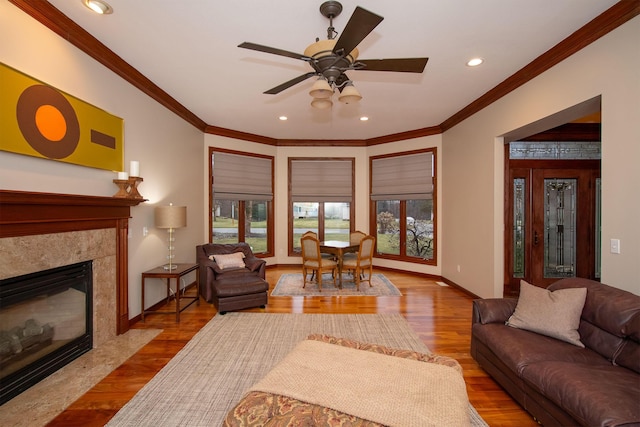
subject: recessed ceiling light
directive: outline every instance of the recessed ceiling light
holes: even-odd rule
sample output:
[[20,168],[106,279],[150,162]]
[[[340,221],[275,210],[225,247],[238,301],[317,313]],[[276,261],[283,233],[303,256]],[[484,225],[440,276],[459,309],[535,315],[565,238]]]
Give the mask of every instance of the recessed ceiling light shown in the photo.
[[361,118],[360,116],[360,121],[368,121],[369,119],[370,118],[366,116],[362,116]]
[[468,66],[473,67],[481,65],[484,61],[482,58],[472,58],[465,64]]
[[99,14],[111,14],[113,11],[112,7],[104,1],[100,0],[83,0],[83,4],[90,9],[95,12]]
[[284,121],[285,121],[289,118],[286,116],[281,116],[280,115],[279,120]]

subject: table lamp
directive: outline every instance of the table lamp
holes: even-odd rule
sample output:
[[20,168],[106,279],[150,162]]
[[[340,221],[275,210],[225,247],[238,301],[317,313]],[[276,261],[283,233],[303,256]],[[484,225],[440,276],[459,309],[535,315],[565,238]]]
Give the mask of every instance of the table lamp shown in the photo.
[[186,206],[174,206],[171,202],[169,206],[159,206],[155,208],[155,226],[158,228],[168,229],[169,236],[168,241],[168,247],[169,253],[168,257],[169,263],[163,266],[165,270],[172,270],[178,267],[173,263],[174,253],[174,229],[179,228],[186,227]]

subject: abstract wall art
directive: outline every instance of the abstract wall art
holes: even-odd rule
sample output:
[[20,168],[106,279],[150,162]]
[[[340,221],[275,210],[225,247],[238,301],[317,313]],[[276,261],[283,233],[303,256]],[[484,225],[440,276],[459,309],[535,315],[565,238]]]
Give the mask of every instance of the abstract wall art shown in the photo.
[[117,171],[123,170],[123,120],[105,111],[20,72],[0,62],[0,150],[37,157],[96,168]]

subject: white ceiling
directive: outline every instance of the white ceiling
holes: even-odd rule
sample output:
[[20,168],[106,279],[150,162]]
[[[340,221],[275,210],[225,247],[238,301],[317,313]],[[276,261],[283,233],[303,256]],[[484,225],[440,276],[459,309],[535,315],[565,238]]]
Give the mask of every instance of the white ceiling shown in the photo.
[[[326,39],[329,22],[318,10],[323,1],[277,0],[268,1],[230,0],[107,0],[115,11],[109,15],[96,15],[84,7],[81,0],[48,0],[55,6],[209,125],[280,139],[366,139],[438,125],[539,56],[614,4],[613,0],[342,0],[343,11],[333,22],[336,31],[341,32],[357,5],[385,18],[359,45],[360,59],[429,57],[423,74],[364,71],[348,72],[364,98],[358,104],[343,105],[335,100],[331,110],[318,110],[311,107],[308,92],[314,80],[309,79],[276,95],[264,95],[264,91],[312,70],[305,61],[239,48],[238,44],[246,41],[300,53],[317,38]],[[485,64],[475,68],[466,67],[465,62],[476,55],[485,58]],[[360,116],[369,116],[369,122],[359,121]],[[278,120],[284,114],[288,121]]]

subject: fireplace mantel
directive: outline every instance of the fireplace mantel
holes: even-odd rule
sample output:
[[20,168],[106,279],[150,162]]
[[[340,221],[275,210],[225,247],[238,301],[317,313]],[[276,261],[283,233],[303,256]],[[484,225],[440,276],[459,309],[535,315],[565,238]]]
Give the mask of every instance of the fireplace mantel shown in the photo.
[[143,200],[122,198],[46,193],[5,190],[0,190],[0,238],[37,235],[97,229],[114,228],[116,232],[116,267],[117,299],[116,303],[117,317],[117,333],[121,334],[129,330],[128,301],[128,249],[127,242],[130,208],[137,205]]

